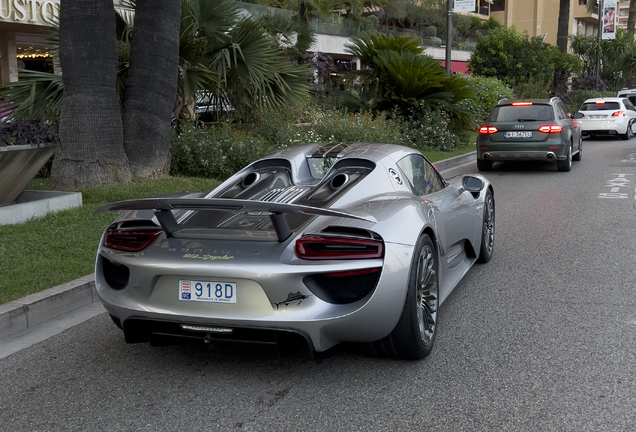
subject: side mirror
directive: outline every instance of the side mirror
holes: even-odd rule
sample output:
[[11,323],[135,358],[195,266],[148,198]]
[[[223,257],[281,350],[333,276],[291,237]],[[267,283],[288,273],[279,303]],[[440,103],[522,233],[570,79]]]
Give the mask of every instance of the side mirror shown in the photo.
[[466,175],[462,179],[462,185],[463,189],[469,192],[474,193],[479,193],[484,187],[484,182],[480,179],[476,177]]
[[578,112],[576,112],[573,116],[574,119],[580,119],[584,117],[584,115],[582,113]]

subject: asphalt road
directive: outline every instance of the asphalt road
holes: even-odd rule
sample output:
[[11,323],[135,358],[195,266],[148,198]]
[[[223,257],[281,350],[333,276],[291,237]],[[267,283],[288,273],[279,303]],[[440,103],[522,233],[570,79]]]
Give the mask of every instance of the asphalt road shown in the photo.
[[511,163],[498,166],[487,176],[494,183],[497,215],[495,254],[490,264],[474,266],[441,308],[439,333],[433,355],[418,363],[374,358],[359,344],[342,345],[331,358],[316,365],[304,350],[279,358],[271,347],[233,346],[209,351],[202,345],[155,347],[125,344],[121,333],[104,314],[0,361],[0,431],[377,431],[418,430],[463,431],[627,431],[636,429],[636,259],[636,138],[629,140],[584,140],[583,160],[568,173],[557,172],[555,165],[540,163]]

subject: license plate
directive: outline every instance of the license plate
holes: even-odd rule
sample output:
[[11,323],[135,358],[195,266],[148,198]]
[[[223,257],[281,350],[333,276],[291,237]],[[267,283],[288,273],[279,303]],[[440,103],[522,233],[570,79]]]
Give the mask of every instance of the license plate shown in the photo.
[[530,131],[513,131],[511,132],[504,132],[504,138],[531,138],[532,136],[532,132]]
[[592,119],[605,119],[608,117],[605,115],[590,115],[589,118]]
[[237,303],[237,284],[233,282],[215,281],[185,280],[179,280],[179,300],[188,301],[198,301],[224,303]]

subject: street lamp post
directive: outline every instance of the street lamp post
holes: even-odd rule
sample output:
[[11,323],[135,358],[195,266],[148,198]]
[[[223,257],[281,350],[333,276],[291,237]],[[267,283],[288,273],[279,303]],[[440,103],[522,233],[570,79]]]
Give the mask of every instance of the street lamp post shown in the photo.
[[453,13],[452,8],[452,0],[447,0],[447,24],[446,39],[445,62],[445,69],[447,74],[450,75],[451,73],[451,57],[452,53],[451,49],[452,41],[452,17]]
[[602,12],[603,4],[603,0],[597,0],[598,14],[598,23],[597,42],[598,46],[597,47],[597,55],[596,68],[595,73],[596,71],[596,76],[600,76],[600,66],[601,58],[600,54],[602,37],[603,25],[603,16]]

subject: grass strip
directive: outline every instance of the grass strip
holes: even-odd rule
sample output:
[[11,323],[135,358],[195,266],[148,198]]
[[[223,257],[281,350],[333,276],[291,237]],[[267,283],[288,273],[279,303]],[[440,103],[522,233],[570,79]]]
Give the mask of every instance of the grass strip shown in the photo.
[[[93,211],[101,206],[115,201],[156,196],[171,193],[210,191],[220,183],[216,180],[197,178],[187,178],[173,177],[168,179],[154,180],[137,180],[130,184],[124,185],[99,187],[81,191],[83,202],[81,207],[58,212],[21,224],[0,226],[0,304],[8,302],[73,280],[93,272],[97,246],[104,230],[116,216],[111,212],[93,215]],[[51,190],[50,183],[48,179],[34,179],[26,189]]]

